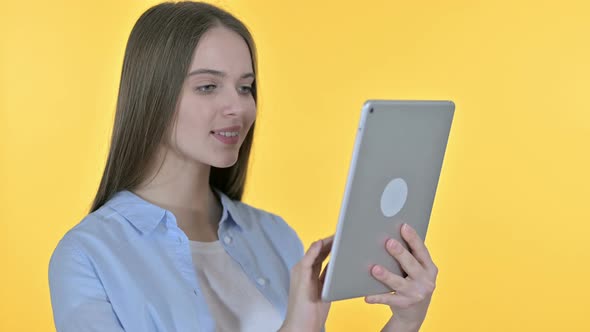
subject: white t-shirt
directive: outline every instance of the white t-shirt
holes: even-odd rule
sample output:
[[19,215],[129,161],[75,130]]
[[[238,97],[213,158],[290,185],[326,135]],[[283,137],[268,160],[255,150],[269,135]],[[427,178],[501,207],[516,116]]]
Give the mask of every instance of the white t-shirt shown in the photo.
[[236,331],[249,332],[275,332],[282,326],[282,320],[278,311],[261,292],[257,289],[255,284],[251,281],[238,264],[229,256],[220,242],[203,242],[189,241],[194,264],[201,288],[216,324],[216,332],[232,332]]

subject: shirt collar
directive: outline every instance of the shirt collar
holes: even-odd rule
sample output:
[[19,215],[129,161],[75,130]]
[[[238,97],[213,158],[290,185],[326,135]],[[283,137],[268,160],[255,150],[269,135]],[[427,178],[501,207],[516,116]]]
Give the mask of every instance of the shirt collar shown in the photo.
[[242,215],[240,215],[238,208],[237,203],[230,198],[224,193],[216,188],[213,188],[214,191],[220,198],[224,213],[223,211],[221,222],[222,223],[224,222],[233,223],[240,228],[244,228],[245,226],[244,219]]
[[[171,212],[147,201],[132,192],[128,190],[124,190],[117,193],[105,204],[120,214],[126,219],[143,234],[150,233],[157,227],[159,223],[167,217],[170,217],[171,221],[176,225],[176,220]],[[241,228],[244,226],[242,218],[238,213],[236,203],[218,189],[213,188],[215,192],[220,198],[223,210],[222,214],[221,223],[233,223]]]

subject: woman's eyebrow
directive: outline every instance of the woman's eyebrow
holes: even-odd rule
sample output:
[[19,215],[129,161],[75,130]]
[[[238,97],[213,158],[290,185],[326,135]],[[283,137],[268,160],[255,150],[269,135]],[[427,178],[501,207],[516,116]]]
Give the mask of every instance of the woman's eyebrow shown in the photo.
[[[228,76],[225,72],[213,69],[208,69],[202,68],[204,69],[197,69],[192,71],[187,75],[190,76],[202,74],[208,74],[216,76],[223,77]],[[254,73],[248,73],[244,74],[240,77],[241,79],[248,78],[253,78],[255,77]]]

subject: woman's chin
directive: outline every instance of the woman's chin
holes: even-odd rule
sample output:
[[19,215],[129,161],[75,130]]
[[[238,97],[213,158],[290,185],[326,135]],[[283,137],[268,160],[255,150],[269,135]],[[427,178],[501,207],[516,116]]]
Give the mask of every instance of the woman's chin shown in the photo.
[[218,168],[228,168],[232,166],[236,163],[238,159],[236,154],[236,156],[225,158],[219,158],[215,160],[211,163],[211,166]]

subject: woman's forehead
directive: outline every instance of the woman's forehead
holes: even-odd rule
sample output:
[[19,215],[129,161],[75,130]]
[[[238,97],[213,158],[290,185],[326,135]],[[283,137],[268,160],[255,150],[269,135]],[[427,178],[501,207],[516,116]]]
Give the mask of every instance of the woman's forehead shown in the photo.
[[225,27],[214,27],[204,33],[197,45],[194,52],[189,72],[201,69],[213,69],[225,72],[234,75],[241,75],[253,71],[252,65],[252,61],[248,45],[242,36],[235,32]]

